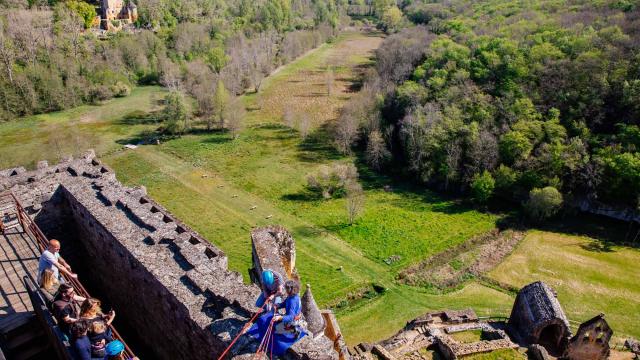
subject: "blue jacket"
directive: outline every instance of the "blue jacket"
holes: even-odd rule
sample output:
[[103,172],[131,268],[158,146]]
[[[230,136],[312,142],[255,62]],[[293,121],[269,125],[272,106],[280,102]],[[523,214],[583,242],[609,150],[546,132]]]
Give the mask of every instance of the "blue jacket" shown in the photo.
[[299,295],[294,295],[286,298],[284,302],[286,311],[286,315],[283,316],[283,323],[287,325],[294,323],[297,319],[296,318],[297,316],[299,320],[299,316],[301,312],[301,301]]

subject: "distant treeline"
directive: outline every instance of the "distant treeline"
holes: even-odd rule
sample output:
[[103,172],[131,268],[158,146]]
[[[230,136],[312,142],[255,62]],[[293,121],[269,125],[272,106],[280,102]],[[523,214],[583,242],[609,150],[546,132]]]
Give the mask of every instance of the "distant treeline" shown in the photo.
[[96,13],[95,6],[82,1],[0,0],[0,121],[27,115],[59,110],[87,103],[95,103],[116,96],[126,96],[132,87],[139,84],[158,84],[188,92],[195,97],[211,97],[218,87],[217,82],[221,79],[229,93],[240,94],[247,89],[258,88],[263,78],[276,67],[291,60],[333,36],[346,11],[345,5],[336,0],[268,0],[259,2],[244,0],[137,0],[139,16],[134,28],[99,39],[88,27]]
[[[401,170],[447,191],[469,193],[481,203],[495,196],[526,203],[535,217],[549,216],[565,200],[590,200],[637,209],[640,196],[640,6],[637,1],[617,0],[591,1],[540,0],[528,1],[505,1],[501,0],[426,2],[408,0],[398,5],[404,19],[394,22],[399,25],[408,20],[413,24],[388,37],[377,52],[377,66],[365,82],[362,94],[354,99],[345,110],[336,126],[336,144],[345,152],[358,143],[364,146],[369,164],[383,170]],[[391,5],[381,15],[396,7]]]

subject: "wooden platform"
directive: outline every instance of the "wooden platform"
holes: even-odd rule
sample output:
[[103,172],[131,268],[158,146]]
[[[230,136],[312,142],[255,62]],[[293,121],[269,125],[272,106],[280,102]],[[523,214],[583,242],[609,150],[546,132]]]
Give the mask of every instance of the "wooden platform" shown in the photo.
[[0,263],[1,267],[0,280],[0,320],[7,318],[14,314],[33,311],[32,306],[22,280],[25,275],[29,276],[35,280],[37,272],[39,257],[39,251],[35,241],[22,231],[21,227],[17,226],[7,230],[5,234],[0,234]]

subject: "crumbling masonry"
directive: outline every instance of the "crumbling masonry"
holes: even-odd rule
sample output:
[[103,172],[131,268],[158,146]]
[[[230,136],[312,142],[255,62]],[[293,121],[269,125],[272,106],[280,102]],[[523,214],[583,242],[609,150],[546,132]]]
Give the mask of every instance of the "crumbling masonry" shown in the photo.
[[[79,159],[68,159],[53,167],[41,161],[34,172],[19,168],[0,171],[0,192],[10,190],[18,197],[45,234],[59,236],[63,243],[63,250],[71,248],[80,254],[95,272],[80,275],[106,290],[119,316],[126,319],[130,326],[145,334],[139,340],[158,359],[211,359],[222,353],[235,335],[255,311],[254,302],[259,293],[258,286],[244,284],[241,274],[228,270],[226,254],[176,218],[160,205],[147,196],[145,188],[127,188],[117,181],[114,173],[97,159],[91,150]],[[287,355],[293,359],[338,359],[333,341],[316,341],[311,337],[306,337]],[[74,234],[65,239],[63,234]]]

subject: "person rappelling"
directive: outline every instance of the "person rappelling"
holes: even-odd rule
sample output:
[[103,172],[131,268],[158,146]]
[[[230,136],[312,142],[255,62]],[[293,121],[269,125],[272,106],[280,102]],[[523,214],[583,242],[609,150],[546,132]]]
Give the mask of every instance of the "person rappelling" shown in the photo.
[[[253,340],[260,342],[255,355],[264,354],[271,358],[284,355],[290,347],[306,335],[304,323],[301,312],[302,307],[299,294],[300,286],[298,281],[292,280],[284,281],[282,276],[273,270],[264,270],[261,279],[262,291],[256,302],[256,306],[261,310],[249,321],[219,359],[222,359],[231,347],[233,356],[239,354]],[[238,343],[233,348],[234,342],[239,339]]]
[[271,311],[273,305],[279,306],[283,302],[284,286],[284,279],[282,275],[275,271],[266,268],[261,275],[261,287],[262,291],[256,302],[256,307],[261,308],[266,303],[265,311]]

